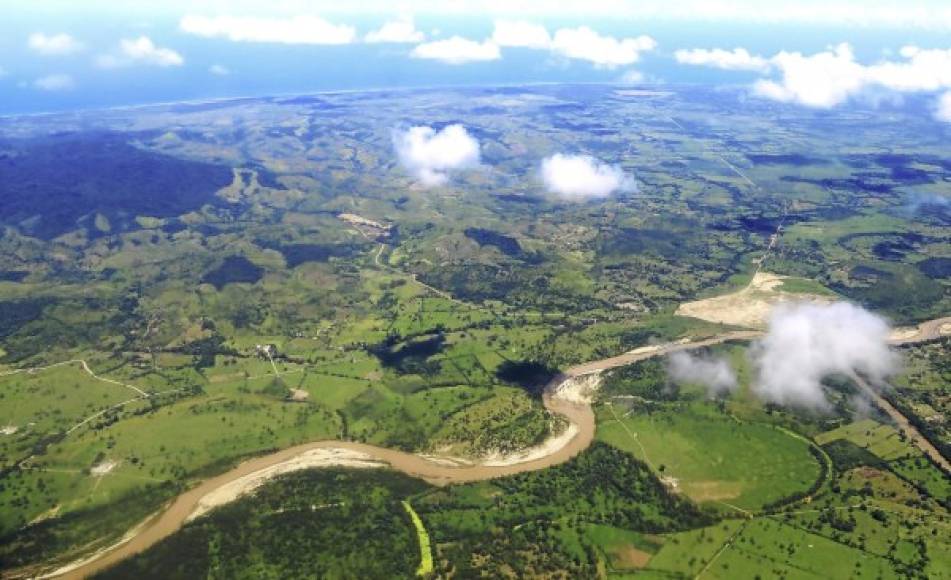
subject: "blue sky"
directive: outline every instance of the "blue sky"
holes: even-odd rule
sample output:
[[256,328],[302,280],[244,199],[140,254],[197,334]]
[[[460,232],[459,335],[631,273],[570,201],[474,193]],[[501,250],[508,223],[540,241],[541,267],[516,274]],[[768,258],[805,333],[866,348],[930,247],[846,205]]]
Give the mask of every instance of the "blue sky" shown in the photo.
[[35,2],[0,0],[0,115],[67,110],[185,100],[378,87],[573,81],[731,84],[747,88],[754,96],[825,109],[860,102],[867,93],[924,93],[933,96],[935,119],[951,119],[951,4],[940,2],[897,2],[840,0],[781,2],[736,0],[671,2],[606,0],[544,2],[531,0],[398,2],[375,0],[348,3],[298,0],[179,1],[141,2],[39,0]]

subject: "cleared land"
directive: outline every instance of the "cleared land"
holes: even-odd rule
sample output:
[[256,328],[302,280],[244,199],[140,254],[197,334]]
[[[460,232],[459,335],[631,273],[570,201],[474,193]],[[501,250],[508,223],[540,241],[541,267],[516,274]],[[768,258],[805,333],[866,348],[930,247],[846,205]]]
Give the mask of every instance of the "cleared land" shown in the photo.
[[765,328],[771,311],[776,305],[797,301],[826,302],[831,300],[831,294],[818,284],[804,280],[758,271],[747,286],[736,292],[681,304],[676,311],[676,315],[701,319],[710,322],[757,329]]

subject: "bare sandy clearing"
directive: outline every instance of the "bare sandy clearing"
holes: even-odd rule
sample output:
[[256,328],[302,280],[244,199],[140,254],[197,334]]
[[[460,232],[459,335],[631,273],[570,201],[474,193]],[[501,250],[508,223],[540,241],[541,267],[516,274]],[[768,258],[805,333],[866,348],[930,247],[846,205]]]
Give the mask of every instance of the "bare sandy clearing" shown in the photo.
[[820,303],[829,302],[830,298],[813,294],[784,292],[780,288],[787,277],[758,271],[754,276],[749,285],[737,292],[681,304],[675,315],[696,318],[710,322],[760,329],[765,327],[772,309],[778,304],[795,301],[799,302],[808,301]]
[[912,338],[918,334],[918,329],[914,328],[910,328],[900,327],[902,328],[897,328],[892,331],[888,337],[892,340],[904,340]]
[[305,390],[299,389],[290,389],[290,400],[296,402],[303,402],[309,399],[309,392]]
[[118,462],[112,460],[108,460],[100,463],[94,466],[90,470],[90,474],[93,476],[103,476],[111,472],[118,464]]
[[252,492],[273,478],[288,473],[305,469],[325,467],[372,468],[382,467],[386,464],[372,458],[369,454],[347,449],[333,448],[308,450],[284,462],[264,468],[242,476],[223,485],[201,497],[193,512],[187,517],[186,522],[201,516],[215,508],[229,503]]
[[951,335],[951,317],[944,317],[942,318],[925,321],[914,327],[900,327],[893,330],[889,337],[890,343],[895,344],[912,343],[939,339],[940,338]]
[[368,219],[358,215],[349,213],[340,213],[337,217],[342,220],[355,225],[367,226],[380,229],[387,229],[387,226],[376,221]]
[[653,555],[638,549],[632,545],[628,545],[613,552],[616,560],[616,565],[624,569],[638,569],[646,567]]

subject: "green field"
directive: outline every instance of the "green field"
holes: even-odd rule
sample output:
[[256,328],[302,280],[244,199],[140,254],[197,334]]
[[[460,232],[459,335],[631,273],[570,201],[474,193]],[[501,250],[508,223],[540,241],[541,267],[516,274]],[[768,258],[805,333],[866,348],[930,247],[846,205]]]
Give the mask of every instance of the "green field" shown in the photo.
[[[914,323],[951,312],[946,209],[914,210],[909,201],[923,189],[942,197],[950,193],[945,141],[931,138],[934,122],[890,109],[888,121],[830,110],[821,115],[754,99],[737,108],[731,95],[697,86],[666,86],[655,94],[632,94],[612,85],[538,85],[325,94],[3,119],[0,163],[6,189],[0,227],[0,569],[68,561],[110,543],[183,490],[247,458],[306,441],[342,438],[418,453],[453,454],[472,460],[529,447],[564,427],[543,408],[537,377],[506,373],[507,368],[559,370],[658,342],[713,336],[732,329],[673,314],[682,303],[739,289],[760,269],[787,277],[781,290],[831,295],[863,305],[897,324]],[[598,442],[573,462],[533,474],[436,490],[395,474],[312,473],[285,481],[204,520],[114,574],[145,575],[171,554],[185,553],[181,566],[163,576],[271,577],[415,575],[420,540],[400,502],[410,501],[429,533],[435,575],[500,577],[524,570],[539,576],[695,575],[719,553],[705,575],[815,575],[805,556],[809,542],[829,553],[840,573],[872,574],[887,559],[884,573],[946,575],[948,480],[875,411],[859,409],[848,382],[829,381],[830,413],[812,414],[762,403],[750,387],[755,375],[744,343],[708,349],[731,360],[740,380],[737,392],[711,400],[699,385],[671,385],[662,358],[609,372],[597,400]],[[394,161],[392,128],[461,120],[479,139],[485,167],[456,175],[443,187],[424,189]],[[908,364],[887,395],[942,450],[949,445],[948,351],[946,341],[904,349]],[[579,203],[550,194],[535,177],[541,157],[567,150],[587,152],[635,177],[638,188]],[[276,510],[356,501],[356,510],[298,510],[299,520]],[[97,379],[76,363],[29,371],[82,357]]]
[[879,423],[870,419],[864,419],[816,436],[816,443],[823,444],[838,440],[844,439],[868,450],[875,455],[886,460],[891,460],[919,454],[918,450],[893,427]]
[[696,403],[654,412],[639,409],[636,405],[629,412],[608,403],[598,409],[598,439],[619,447],[650,463],[656,473],[675,479],[677,487],[697,502],[714,502],[752,511],[808,488],[820,477],[820,466],[804,441],[793,437],[771,425],[740,421],[707,405]]
[[426,576],[432,573],[434,568],[431,543],[429,535],[424,524],[409,502],[405,500],[401,502],[410,517],[416,530],[420,554],[420,563],[417,569],[417,575],[422,576]]

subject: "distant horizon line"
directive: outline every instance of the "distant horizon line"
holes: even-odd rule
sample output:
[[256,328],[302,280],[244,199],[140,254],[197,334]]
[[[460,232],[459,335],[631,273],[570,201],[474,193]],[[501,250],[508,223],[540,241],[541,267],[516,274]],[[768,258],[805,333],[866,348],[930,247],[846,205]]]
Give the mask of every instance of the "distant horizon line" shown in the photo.
[[[253,95],[241,95],[140,103],[47,111],[0,114],[0,119],[4,120],[24,118],[130,110],[177,105],[196,105],[269,98],[285,98],[318,95],[368,93],[388,91],[404,91],[475,88],[481,87],[492,88],[546,86],[574,86],[578,85],[591,86],[603,85],[635,88],[642,87],[677,87],[714,86],[696,82],[679,82],[649,81],[634,83],[615,80],[613,81],[535,81],[504,83],[482,83],[408,86],[404,85],[343,89],[329,89],[301,92],[272,93]],[[719,89],[741,86],[741,82],[727,85],[718,84]]]

